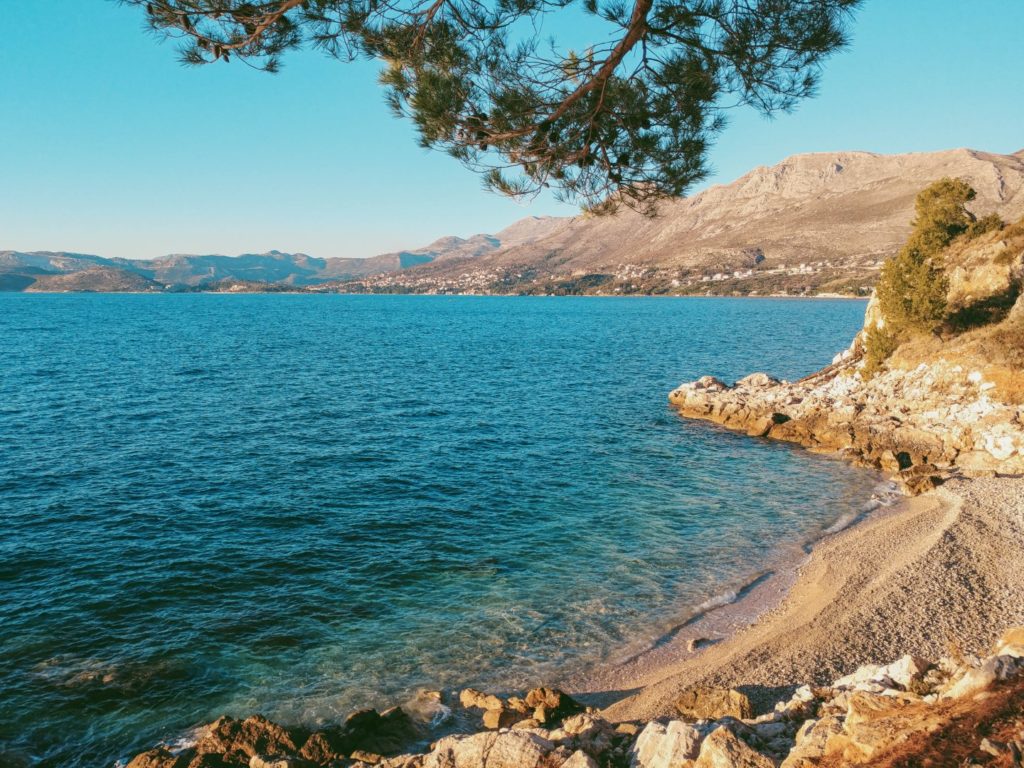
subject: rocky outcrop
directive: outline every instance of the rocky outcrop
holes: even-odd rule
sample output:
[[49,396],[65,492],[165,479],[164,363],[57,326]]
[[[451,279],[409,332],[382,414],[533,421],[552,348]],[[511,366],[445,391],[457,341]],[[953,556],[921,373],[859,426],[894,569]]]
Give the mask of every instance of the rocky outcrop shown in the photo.
[[[240,721],[224,717],[204,729],[194,747],[174,752],[163,746],[141,753],[128,763],[128,768],[194,768],[232,766],[263,768],[623,768],[803,768],[827,766],[950,765],[1020,765],[1024,721],[1024,627],[1007,630],[986,658],[951,656],[932,661],[909,655],[884,665],[867,665],[824,686],[803,685],[762,715],[668,716],[643,723],[611,723],[592,710],[567,716],[556,724],[453,734],[439,738],[422,751],[384,756],[365,748],[378,738],[376,745],[397,751],[409,745],[401,741],[410,735],[401,715],[357,713],[336,729],[311,733],[284,727],[257,716]],[[530,692],[537,705],[566,710],[568,696],[553,703],[549,688]],[[735,707],[737,691],[692,696]],[[462,692],[471,710],[482,700],[494,705],[488,694]]]
[[991,398],[992,383],[979,371],[942,360],[910,370],[887,371],[866,382],[858,374],[856,361],[841,362],[807,379],[793,383],[776,380],[764,374],[754,374],[730,386],[710,376],[679,387],[670,394],[670,402],[683,416],[711,421],[746,434],[797,443],[820,452],[837,452],[854,462],[895,474],[912,494],[929,489],[950,473],[1024,473],[1024,409]]
[[730,385],[710,376],[682,385],[669,395],[670,403],[685,417],[707,420],[750,435],[798,443],[813,450],[839,453],[852,461],[895,474],[911,494],[930,489],[951,474],[1024,474],[1024,261],[1024,226],[1019,224],[968,242],[957,242],[947,251],[949,320],[942,336],[917,336],[899,347],[884,370],[872,376],[865,372],[864,354],[867,329],[885,328],[885,319],[875,298],[866,307],[864,327],[848,349],[836,356],[831,365],[797,382],[781,381],[763,373],[754,373]]

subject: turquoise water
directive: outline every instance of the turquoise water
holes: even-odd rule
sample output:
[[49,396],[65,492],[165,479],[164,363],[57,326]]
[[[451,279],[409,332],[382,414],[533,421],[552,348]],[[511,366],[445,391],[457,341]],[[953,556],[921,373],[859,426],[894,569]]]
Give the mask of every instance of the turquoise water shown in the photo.
[[709,372],[730,380],[759,369],[794,378],[824,365],[861,324],[863,303],[838,301],[207,295],[0,295],[0,748],[51,766],[101,766],[225,712],[308,722],[337,719],[358,705],[395,703],[420,687],[517,688],[587,669],[657,636],[703,601],[748,579],[779,551],[805,540],[864,503],[877,478],[833,460],[681,420],[667,408],[666,394],[679,383]]

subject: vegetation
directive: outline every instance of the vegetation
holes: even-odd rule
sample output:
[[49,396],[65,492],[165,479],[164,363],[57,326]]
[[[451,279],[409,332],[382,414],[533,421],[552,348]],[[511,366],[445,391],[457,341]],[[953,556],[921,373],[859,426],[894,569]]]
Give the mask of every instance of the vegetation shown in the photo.
[[[814,92],[823,60],[846,44],[848,23],[861,0],[633,0],[631,6],[621,0],[201,0],[122,0],[144,8],[151,28],[183,41],[182,58],[193,65],[236,58],[269,71],[277,70],[284,53],[308,45],[341,60],[376,59],[384,65],[380,78],[395,113],[412,119],[424,147],[440,148],[482,175],[488,187],[513,196],[530,195],[545,187],[598,213],[613,210],[620,204],[649,211],[659,198],[681,194],[708,174],[706,155],[710,143],[724,125],[727,105],[746,104],[766,114],[787,110]],[[552,40],[549,14],[558,14],[560,26],[573,40]]]
[[883,369],[885,361],[893,354],[900,342],[897,334],[887,328],[875,325],[869,327],[866,332],[865,345],[865,364],[863,370],[865,377],[870,378]]
[[[965,181],[947,178],[934,183],[918,195],[912,234],[901,251],[884,264],[876,290],[884,327],[869,327],[865,335],[865,376],[873,376],[899,348],[897,355],[901,367],[917,358],[926,359],[938,348],[957,349],[997,379],[1000,371],[1018,369],[1024,347],[1024,316],[1010,317],[1023,291],[1020,269],[1012,267],[1024,255],[1024,220],[1007,226],[995,213],[977,220],[965,207],[976,194]],[[961,271],[952,293],[946,271],[947,266]],[[981,267],[988,282],[972,283],[972,271]],[[992,267],[1005,268],[992,273]]]
[[966,232],[966,236],[970,239],[975,239],[989,232],[999,230],[1005,227],[1005,223],[999,215],[995,213],[991,213],[970,224]]
[[[957,237],[970,231],[977,219],[965,207],[977,194],[964,180],[947,178],[935,182],[918,194],[915,203],[915,216],[912,233],[903,248],[883,265],[877,289],[880,310],[885,320],[885,328],[868,333],[865,342],[868,374],[878,370],[899,344],[911,334],[931,332],[940,325],[946,315],[946,297],[949,287],[942,261],[942,252]],[[990,217],[986,217],[986,227],[991,225]]]

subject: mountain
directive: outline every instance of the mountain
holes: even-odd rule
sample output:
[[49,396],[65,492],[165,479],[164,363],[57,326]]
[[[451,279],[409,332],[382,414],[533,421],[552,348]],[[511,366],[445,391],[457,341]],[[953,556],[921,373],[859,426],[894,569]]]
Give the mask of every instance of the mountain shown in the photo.
[[692,197],[665,202],[654,219],[628,211],[613,217],[577,217],[555,220],[546,236],[467,259],[442,259],[403,273],[379,275],[341,289],[409,291],[692,293],[863,292],[874,282],[881,260],[893,253],[908,236],[917,192],[943,175],[966,178],[978,193],[971,209],[980,216],[995,211],[1008,221],[1024,216],[1024,150],[1009,156],[960,149],[941,152],[887,155],[856,151],[797,155],[771,167],[759,167],[730,184],[713,187]]
[[795,155],[772,167],[759,167],[730,184],[714,186],[692,197],[666,201],[653,219],[627,210],[614,217],[528,217],[493,235],[442,238],[424,247],[363,258],[322,258],[276,251],[236,256],[174,254],[151,260],[111,259],[77,253],[0,251],[0,290],[257,290],[262,286],[311,291],[455,293],[633,293],[796,294],[821,293],[865,294],[874,283],[882,260],[893,253],[908,236],[916,193],[943,175],[966,178],[978,193],[971,209],[980,216],[995,211],[1008,221],[1024,216],[1024,150],[1009,156],[958,148],[943,152],[882,155],[866,152],[838,152]]
[[237,256],[173,254],[150,260],[132,259],[109,259],[94,255],[63,252],[34,252],[0,251],[0,291],[134,291],[199,289],[228,290],[240,283],[248,290],[263,283],[301,288],[331,281],[346,281],[383,273],[394,272],[435,261],[454,259],[462,261],[509,247],[527,244],[548,233],[560,219],[529,217],[494,235],[478,234],[466,239],[453,236],[442,238],[423,248],[384,254],[367,258],[316,258],[302,253],[292,254],[274,250],[261,254],[244,254]]

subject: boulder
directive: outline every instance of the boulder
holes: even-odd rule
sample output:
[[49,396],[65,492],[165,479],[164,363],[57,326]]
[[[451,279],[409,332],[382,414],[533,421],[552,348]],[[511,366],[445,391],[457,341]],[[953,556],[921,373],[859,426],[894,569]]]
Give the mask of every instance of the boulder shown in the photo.
[[530,713],[531,709],[524,699],[514,696],[507,699],[506,706],[509,710],[523,714],[526,714]]
[[483,732],[467,736],[455,735],[440,739],[424,759],[422,768],[542,768],[548,755],[554,750],[554,744],[534,734],[518,730],[501,732]]
[[995,646],[995,655],[1002,655],[1016,657],[1024,657],[1024,627],[1015,627],[1005,631]]
[[797,732],[794,746],[782,763],[780,768],[811,768],[818,765],[828,740],[835,735],[842,733],[842,720],[835,716],[828,716],[817,720],[807,720]]
[[897,684],[905,690],[910,690],[915,683],[921,681],[932,666],[930,662],[922,658],[908,654],[880,669],[880,674]]
[[584,707],[560,690],[541,687],[530,690],[525,697],[525,702],[527,706],[533,709],[533,719],[542,724],[549,726],[568,716],[584,711]]
[[317,731],[310,735],[299,751],[299,757],[317,763],[325,763],[333,759],[345,757],[344,744],[337,731]]
[[260,715],[253,715],[241,721],[228,717],[222,717],[204,729],[196,744],[196,753],[201,754],[215,754],[228,755],[232,753],[242,753],[247,759],[258,754],[293,755],[298,751],[295,736],[292,732]]
[[311,761],[292,756],[268,755],[254,755],[249,762],[249,768],[317,768],[316,764]]
[[562,723],[560,730],[564,735],[563,740],[569,743],[573,748],[582,749],[591,754],[600,754],[611,748],[613,739],[618,735],[614,726],[603,718],[589,713],[583,713],[566,718]]
[[561,764],[561,768],[599,768],[597,761],[585,752],[581,750],[576,750],[566,761]]
[[473,688],[468,688],[461,691],[459,698],[461,705],[465,708],[480,708],[486,710],[497,710],[504,708],[504,702],[498,697],[492,694],[486,694]]
[[343,753],[348,753],[357,749],[383,755],[393,755],[399,753],[418,736],[414,723],[400,707],[394,707],[381,713],[371,709],[358,711],[349,716],[342,727],[339,737]]
[[631,768],[678,768],[684,761],[695,759],[699,753],[704,734],[697,726],[680,720],[672,720],[666,723],[652,721],[643,729],[629,753]]
[[523,717],[513,711],[502,709],[489,709],[484,712],[482,720],[484,727],[492,730],[510,727]]
[[720,726],[710,733],[703,742],[693,768],[775,768],[774,762],[768,757],[759,753],[740,739],[726,727]]
[[780,384],[779,380],[763,372],[757,372],[740,379],[736,383],[736,387],[755,388],[764,388]]
[[247,768],[250,758],[241,752],[232,752],[223,754],[217,753],[202,753],[195,756],[189,764],[188,768]]
[[[138,754],[128,763],[127,768],[187,768],[192,756],[192,752],[185,752],[173,754],[165,748],[161,747]],[[0,755],[0,765],[3,765],[3,755]]]
[[963,698],[986,690],[996,683],[1017,676],[1024,668],[1024,658],[1006,655],[1001,655],[988,658],[980,667],[971,669],[947,691],[943,694],[943,698]]
[[752,710],[749,698],[744,694],[734,689],[728,689],[699,686],[685,690],[675,703],[676,709],[681,715],[695,720],[706,719],[717,719],[728,716],[740,719],[751,718]]

